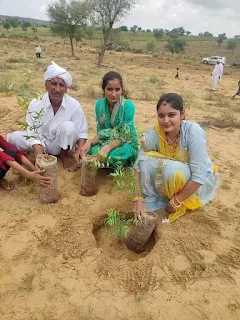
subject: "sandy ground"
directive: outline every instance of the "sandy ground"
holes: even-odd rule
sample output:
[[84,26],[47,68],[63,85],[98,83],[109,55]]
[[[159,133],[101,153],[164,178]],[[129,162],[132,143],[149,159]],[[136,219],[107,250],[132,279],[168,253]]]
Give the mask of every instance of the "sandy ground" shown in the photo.
[[[107,209],[111,207],[124,212],[132,211],[125,191],[118,191],[112,188],[112,180],[104,172],[100,172],[98,178],[99,193],[95,196],[87,198],[79,195],[80,172],[71,173],[64,171],[59,162],[59,179],[60,199],[57,204],[43,205],[39,203],[39,190],[35,185],[11,172],[7,175],[17,183],[16,189],[11,192],[0,191],[0,320],[93,320],[126,320],[193,320],[240,319],[240,271],[239,176],[240,168],[239,129],[233,127],[221,128],[212,125],[206,127],[209,153],[214,163],[219,167],[221,180],[216,198],[212,203],[201,209],[187,214],[171,225],[161,225],[154,231],[155,243],[151,251],[138,255],[127,250],[122,243],[106,238],[106,227],[102,225]],[[97,93],[100,76],[106,71],[113,67],[117,57],[118,68],[124,75],[136,108],[136,124],[139,129],[145,131],[154,123],[156,99],[162,92],[173,91],[182,93],[185,99],[187,108],[187,118],[201,122],[217,117],[223,120],[233,114],[239,119],[240,98],[232,103],[228,98],[235,91],[237,76],[236,72],[224,77],[215,96],[210,96],[208,91],[210,82],[209,67],[198,66],[198,71],[192,63],[181,65],[181,81],[174,80],[176,62],[170,66],[167,60],[161,61],[145,56],[139,56],[108,54],[106,58],[108,65],[99,71],[93,67],[87,70],[84,61],[94,61],[95,57],[82,52],[81,61],[76,60],[68,62],[69,58],[57,56],[56,61],[72,68],[79,90],[69,93],[80,100],[89,122],[90,136],[94,135],[95,127],[93,107],[95,98],[83,94],[86,82],[92,84]],[[16,107],[16,96],[7,96],[3,93],[0,97],[0,132],[4,135],[16,128],[16,121],[25,114],[20,107]],[[42,87],[42,69],[35,69],[36,84]],[[155,86],[148,81],[151,76],[156,76],[159,80]],[[49,61],[53,55],[53,50],[44,61]],[[28,63],[32,68],[35,62],[33,61]],[[18,66],[21,70],[26,66]],[[92,70],[88,76],[88,70]]]

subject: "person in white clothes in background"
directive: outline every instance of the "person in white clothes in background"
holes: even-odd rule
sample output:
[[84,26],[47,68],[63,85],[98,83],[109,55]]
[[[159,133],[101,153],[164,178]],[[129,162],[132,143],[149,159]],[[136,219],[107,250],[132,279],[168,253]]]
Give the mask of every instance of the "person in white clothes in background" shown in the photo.
[[[47,154],[55,155],[59,155],[65,169],[69,171],[73,171],[77,168],[78,162],[82,155],[81,148],[84,144],[88,136],[88,127],[85,115],[81,106],[77,100],[67,95],[67,88],[71,86],[72,82],[72,77],[66,70],[59,66],[53,61],[48,67],[44,75],[46,92],[40,99],[33,99],[30,103],[27,114],[26,119],[28,126],[27,131],[18,131],[8,134],[7,138],[8,142],[23,151],[29,151],[33,150],[37,162],[37,157],[43,154],[44,148]],[[38,135],[33,130],[33,125],[37,125]],[[34,117],[40,113],[39,119],[34,121]],[[75,151],[71,152],[69,151],[76,147]]]
[[39,58],[41,58],[41,49],[40,45],[36,45],[35,48],[35,52],[37,60]]
[[222,79],[221,78],[223,73],[223,66],[220,59],[218,59],[216,64],[212,73],[212,88],[209,90],[215,91],[217,86],[218,81]]

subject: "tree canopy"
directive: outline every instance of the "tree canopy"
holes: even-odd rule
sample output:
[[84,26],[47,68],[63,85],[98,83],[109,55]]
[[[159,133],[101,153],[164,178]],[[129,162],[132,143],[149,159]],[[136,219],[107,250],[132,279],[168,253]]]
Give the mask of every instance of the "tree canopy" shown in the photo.
[[121,18],[128,14],[133,6],[135,5],[135,0],[91,0],[91,6],[95,13],[95,22],[102,30],[103,36],[103,40],[97,64],[98,67],[100,67],[102,63],[103,59],[108,43],[114,24]]
[[82,2],[75,0],[71,0],[68,4],[66,0],[59,0],[48,6],[47,13],[50,19],[51,25],[51,30],[56,34],[63,36],[68,36],[70,40],[72,56],[74,56],[73,40],[78,32],[77,38],[79,39],[79,29],[86,25],[90,19],[91,9],[87,1],[82,1]]
[[217,40],[219,46],[221,46],[222,43],[226,38],[227,40],[226,33],[221,33],[223,34],[219,34]]
[[175,53],[185,52],[186,41],[183,39],[181,39],[177,36],[173,36],[169,38],[166,45],[166,49],[172,53],[172,56]]
[[233,52],[237,47],[238,45],[238,40],[236,39],[229,39],[227,45],[227,49],[232,50],[232,54]]

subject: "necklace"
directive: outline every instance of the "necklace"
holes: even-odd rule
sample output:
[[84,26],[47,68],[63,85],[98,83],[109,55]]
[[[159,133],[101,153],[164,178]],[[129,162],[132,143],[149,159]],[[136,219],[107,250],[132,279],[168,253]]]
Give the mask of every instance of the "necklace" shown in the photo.
[[178,132],[176,136],[172,138],[167,134],[166,135],[166,140],[167,140],[166,142],[171,145],[176,146],[178,142],[180,136],[180,132]]

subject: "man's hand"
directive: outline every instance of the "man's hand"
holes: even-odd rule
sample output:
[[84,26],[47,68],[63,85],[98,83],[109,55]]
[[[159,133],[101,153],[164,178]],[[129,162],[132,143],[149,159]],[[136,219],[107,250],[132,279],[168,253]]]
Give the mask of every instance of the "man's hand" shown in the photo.
[[79,162],[79,161],[82,157],[81,156],[81,151],[82,150],[78,149],[76,151],[72,153],[73,157]]
[[43,155],[44,154],[39,154],[35,155],[35,166],[37,169],[41,169],[42,167],[41,163],[41,159]]
[[86,141],[83,146],[79,149],[79,157],[82,158],[88,153],[91,147],[91,143],[90,141]]

